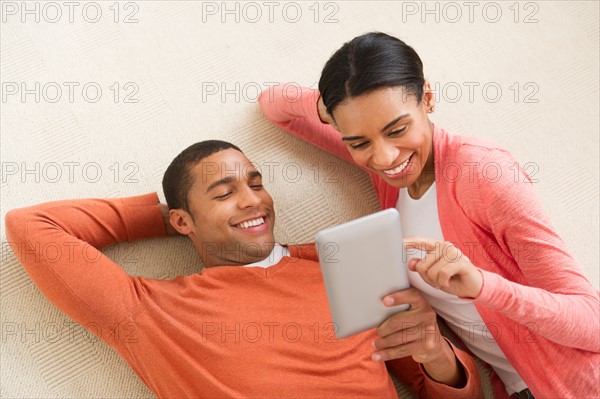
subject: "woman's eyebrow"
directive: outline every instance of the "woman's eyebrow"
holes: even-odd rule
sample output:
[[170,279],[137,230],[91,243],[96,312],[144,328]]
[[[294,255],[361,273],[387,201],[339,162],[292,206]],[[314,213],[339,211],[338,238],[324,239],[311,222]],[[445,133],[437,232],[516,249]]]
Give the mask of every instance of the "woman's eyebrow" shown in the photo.
[[363,136],[342,136],[342,141],[350,141],[354,140],[366,138]]
[[390,127],[394,125],[398,122],[403,119],[411,116],[411,115],[407,113],[401,115],[390,122],[381,129],[381,132],[383,132],[389,128]]
[[[393,120],[384,126],[381,130],[382,134],[384,132],[389,128],[394,125],[398,122],[403,119],[411,116],[411,115],[407,113],[408,114],[403,114]],[[343,136],[342,139],[344,141],[351,141],[365,138],[365,136],[355,135],[357,136]]]

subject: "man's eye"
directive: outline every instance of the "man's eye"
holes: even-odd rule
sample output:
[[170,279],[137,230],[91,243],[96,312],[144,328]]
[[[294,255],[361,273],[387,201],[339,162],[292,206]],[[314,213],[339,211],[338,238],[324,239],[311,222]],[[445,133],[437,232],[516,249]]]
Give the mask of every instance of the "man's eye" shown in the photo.
[[407,126],[405,126],[400,129],[393,131],[388,134],[388,136],[396,136],[404,132],[407,128]]
[[255,190],[259,190],[263,188],[263,185],[261,184],[254,184],[250,186],[251,188]]
[[229,192],[226,192],[228,193],[225,193],[221,195],[215,197],[215,199],[222,200],[227,198],[233,193]]

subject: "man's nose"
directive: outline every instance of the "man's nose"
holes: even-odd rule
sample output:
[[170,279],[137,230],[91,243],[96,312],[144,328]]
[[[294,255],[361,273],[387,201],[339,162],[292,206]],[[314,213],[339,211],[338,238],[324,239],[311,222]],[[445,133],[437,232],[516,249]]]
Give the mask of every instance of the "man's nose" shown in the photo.
[[261,199],[257,192],[249,187],[247,187],[241,191],[240,193],[239,208],[254,207],[260,205]]

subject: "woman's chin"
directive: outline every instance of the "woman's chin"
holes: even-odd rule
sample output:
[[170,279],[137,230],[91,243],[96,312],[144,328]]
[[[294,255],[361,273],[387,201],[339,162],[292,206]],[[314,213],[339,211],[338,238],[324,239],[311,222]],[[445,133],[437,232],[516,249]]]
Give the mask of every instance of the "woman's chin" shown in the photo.
[[397,188],[405,188],[411,185],[415,179],[414,176],[407,175],[399,176],[390,176],[378,170],[377,174],[387,183],[391,186]]

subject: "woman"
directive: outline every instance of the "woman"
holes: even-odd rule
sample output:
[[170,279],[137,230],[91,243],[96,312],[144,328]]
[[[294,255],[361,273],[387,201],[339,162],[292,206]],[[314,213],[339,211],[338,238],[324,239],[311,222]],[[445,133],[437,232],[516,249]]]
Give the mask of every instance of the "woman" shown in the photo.
[[[600,363],[599,296],[587,280],[544,214],[528,176],[508,152],[481,140],[449,134],[429,120],[428,114],[434,111],[435,100],[428,82],[424,80],[422,63],[416,52],[401,40],[382,33],[368,33],[343,45],[326,63],[319,82],[319,91],[303,89],[299,98],[282,86],[261,95],[260,104],[265,116],[280,127],[322,149],[358,165],[370,173],[382,208],[396,207],[400,212],[405,236],[413,236],[404,243],[410,255],[418,248],[424,251],[422,259],[411,259],[409,263],[411,285],[417,288],[472,352],[491,366],[495,397],[577,398],[600,397],[598,370]],[[405,356],[399,324],[390,318],[379,327],[374,356],[384,360]],[[387,306],[403,304],[403,292],[398,292],[383,298]]]

